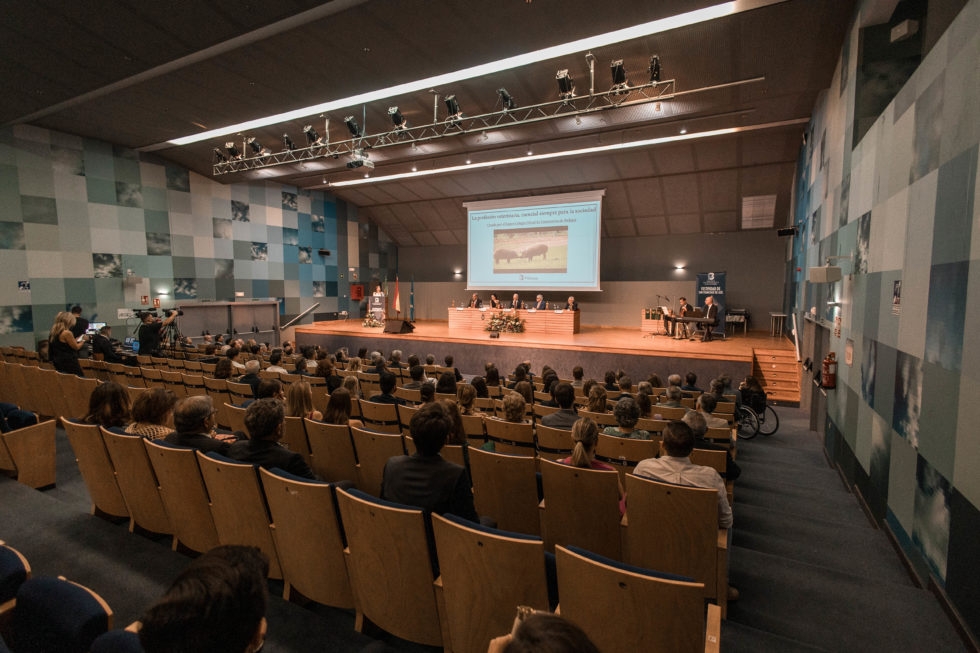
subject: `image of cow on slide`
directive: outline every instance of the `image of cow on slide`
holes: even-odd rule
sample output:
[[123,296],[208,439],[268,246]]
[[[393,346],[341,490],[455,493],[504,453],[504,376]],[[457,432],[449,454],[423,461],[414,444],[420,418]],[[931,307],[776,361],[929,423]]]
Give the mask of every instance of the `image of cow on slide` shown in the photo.
[[563,225],[541,227],[498,229],[493,231],[493,273],[518,272],[567,273],[568,227]]

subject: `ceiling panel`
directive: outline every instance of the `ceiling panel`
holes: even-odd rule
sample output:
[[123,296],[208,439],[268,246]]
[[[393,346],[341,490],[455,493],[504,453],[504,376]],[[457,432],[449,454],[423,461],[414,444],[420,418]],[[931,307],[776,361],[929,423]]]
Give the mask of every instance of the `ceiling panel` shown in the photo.
[[[477,11],[469,0],[389,0],[383,3],[354,0],[211,1],[207,3],[149,3],[142,0],[117,0],[108,11],[102,0],[7,2],[0,28],[0,71],[6,88],[0,123],[27,123],[152,152],[223,184],[264,181],[324,190],[356,206],[402,246],[460,243],[465,232],[464,201],[605,188],[606,233],[613,237],[730,230],[742,194],[777,194],[777,215],[788,215],[794,167],[804,125],[774,128],[767,123],[807,119],[819,93],[829,86],[854,0],[760,0],[758,8],[708,22],[595,49],[594,91],[602,93],[610,88],[609,61],[622,58],[631,84],[644,83],[650,54],[660,54],[664,81],[673,78],[678,95],[655,104],[635,104],[633,93],[577,117],[553,106],[533,120],[494,130],[492,123],[463,134],[440,123],[439,131],[454,136],[366,149],[376,169],[348,170],[346,155],[214,177],[213,149],[251,136],[278,152],[284,132],[302,144],[302,125],[311,123],[334,144],[350,138],[342,119],[352,114],[371,139],[391,129],[387,108],[396,104],[412,126],[431,123],[446,117],[442,97],[455,93],[465,116],[477,116],[501,109],[497,89],[505,86],[521,108],[557,100],[555,70],[568,67],[583,102],[591,93],[586,51],[555,59],[543,57],[528,65],[401,95],[179,147],[166,144],[172,138],[440,74],[715,4],[718,0],[624,0],[597,8],[592,0],[543,0],[482,3]],[[347,187],[329,185],[342,180],[384,177],[389,174],[501,159],[636,142],[729,127],[753,129],[739,135],[667,143]]]

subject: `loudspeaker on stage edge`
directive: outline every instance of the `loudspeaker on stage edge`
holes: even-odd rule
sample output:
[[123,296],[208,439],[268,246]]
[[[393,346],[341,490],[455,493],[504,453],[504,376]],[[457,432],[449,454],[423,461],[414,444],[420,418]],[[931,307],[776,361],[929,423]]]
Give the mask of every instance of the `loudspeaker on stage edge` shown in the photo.
[[415,327],[409,321],[403,320],[389,320],[385,322],[384,333],[397,333],[404,334],[413,332]]

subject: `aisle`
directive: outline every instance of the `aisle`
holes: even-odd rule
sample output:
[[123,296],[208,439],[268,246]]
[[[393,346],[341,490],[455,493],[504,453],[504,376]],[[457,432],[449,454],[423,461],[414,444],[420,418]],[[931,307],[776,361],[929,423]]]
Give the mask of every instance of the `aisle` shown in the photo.
[[827,464],[818,435],[808,431],[806,415],[796,408],[778,408],[781,424],[777,434],[740,443],[738,461],[743,470],[735,491],[733,547],[731,553],[730,582],[741,591],[740,601],[730,604],[728,619],[723,625],[723,651],[735,651],[864,651],[909,650],[960,651],[966,649],[933,594],[914,586],[884,532],[873,528],[853,495],[848,492],[837,472]]

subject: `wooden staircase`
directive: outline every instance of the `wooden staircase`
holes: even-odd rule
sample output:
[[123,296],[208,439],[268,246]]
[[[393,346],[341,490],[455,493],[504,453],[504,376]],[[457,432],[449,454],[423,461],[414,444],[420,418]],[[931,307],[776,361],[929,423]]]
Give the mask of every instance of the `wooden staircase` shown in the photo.
[[770,399],[780,404],[800,404],[800,380],[801,368],[796,359],[794,351],[790,349],[753,349],[753,373],[767,393],[770,393]]

